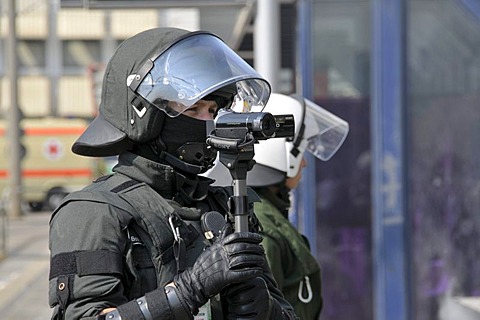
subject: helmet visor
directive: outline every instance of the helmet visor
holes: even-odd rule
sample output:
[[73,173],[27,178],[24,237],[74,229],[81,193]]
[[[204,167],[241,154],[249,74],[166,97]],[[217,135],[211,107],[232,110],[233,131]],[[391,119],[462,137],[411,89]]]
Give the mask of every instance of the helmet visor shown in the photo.
[[306,106],[306,110],[305,121],[306,131],[304,135],[306,142],[306,149],[316,157],[323,161],[327,161],[333,156],[343,143],[349,131],[349,126],[347,122],[305,98]]
[[[249,112],[253,106],[263,108],[270,96],[270,85],[249,65],[220,39],[209,33],[197,33],[186,37],[175,43],[153,60],[153,65],[137,87],[135,91],[148,101],[172,117],[179,115],[200,100],[208,95],[217,93],[233,101],[241,101],[243,110]],[[218,106],[230,108],[230,105]]]

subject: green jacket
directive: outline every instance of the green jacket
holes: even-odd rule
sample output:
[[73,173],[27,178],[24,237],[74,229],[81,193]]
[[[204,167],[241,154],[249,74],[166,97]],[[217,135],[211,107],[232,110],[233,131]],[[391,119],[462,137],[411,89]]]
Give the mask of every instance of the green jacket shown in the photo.
[[[294,308],[295,312],[300,319],[305,320],[318,320],[320,315],[322,304],[320,268],[318,263],[311,253],[308,244],[304,238],[281,212],[264,196],[260,194],[262,201],[255,203],[254,208],[255,213],[261,223],[263,231],[261,233],[264,238],[262,244],[265,249],[268,262],[278,286],[286,298]],[[311,300],[309,298],[307,278],[308,277],[311,290]],[[305,299],[303,303],[299,297],[299,291],[303,288],[301,295]]]
[[[187,268],[192,265],[208,243],[200,226],[200,217],[202,213],[213,209],[226,214],[228,195],[219,189],[209,188],[207,196],[189,206],[181,206],[178,202],[171,200],[175,193],[173,187],[185,182],[170,167],[153,162],[130,153],[120,155],[119,164],[114,168],[115,173],[100,179],[80,191],[71,193],[53,214],[50,223],[50,248],[51,256],[49,290],[49,303],[54,308],[53,319],[62,318],[70,320],[91,319],[105,308],[119,306],[164,286],[171,281],[181,265]],[[178,264],[174,254],[174,238],[169,218],[172,212],[181,218],[173,222],[184,240],[186,252],[182,263]],[[272,282],[267,282],[272,296],[285,308],[292,309]],[[213,319],[223,319],[222,302],[211,298]],[[164,303],[165,310],[156,310],[168,319],[173,316],[167,303]],[[58,316],[60,310],[64,310],[64,316]],[[166,296],[158,298],[166,300]]]

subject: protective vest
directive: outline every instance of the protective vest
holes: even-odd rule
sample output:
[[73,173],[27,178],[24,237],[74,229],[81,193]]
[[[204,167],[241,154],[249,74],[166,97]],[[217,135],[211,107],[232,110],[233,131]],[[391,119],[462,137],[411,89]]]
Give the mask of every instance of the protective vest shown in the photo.
[[[91,185],[66,197],[53,213],[52,218],[67,204],[76,201],[86,201],[113,206],[120,222],[128,237],[128,247],[121,257],[113,255],[109,251],[103,254],[98,252],[73,252],[58,254],[52,257],[50,275],[50,281],[57,281],[55,297],[49,297],[52,305],[58,304],[57,319],[62,319],[62,315],[72,297],[72,293],[62,288],[73,288],[75,276],[103,274],[117,274],[123,278],[129,299],[138,298],[149,292],[170,282],[175,274],[192,265],[208,243],[203,234],[200,224],[201,214],[200,209],[181,207],[174,201],[165,199],[148,185],[120,174],[114,174],[99,179]],[[211,310],[214,314],[222,310]],[[102,260],[103,264],[95,263]]]

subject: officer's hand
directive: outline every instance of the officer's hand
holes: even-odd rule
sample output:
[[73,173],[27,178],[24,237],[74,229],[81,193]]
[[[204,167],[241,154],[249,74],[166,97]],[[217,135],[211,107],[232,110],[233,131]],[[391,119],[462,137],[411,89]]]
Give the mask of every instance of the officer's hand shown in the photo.
[[183,300],[188,306],[191,312],[196,315],[198,308],[205,304],[209,298],[219,293],[230,284],[237,283],[250,280],[260,275],[266,263],[263,247],[260,244],[262,237],[255,233],[246,232],[232,233],[230,225],[226,225],[221,235],[214,244],[206,249],[198,258],[193,267],[189,268],[182,273],[174,277],[174,282]]
[[[271,296],[268,290],[266,282],[261,277],[256,277],[256,278],[237,284],[232,285],[227,288],[224,293],[228,307],[227,306],[228,318],[230,320],[253,319],[282,319],[282,316],[278,317],[276,307],[276,301]],[[275,311],[275,316],[273,316]]]

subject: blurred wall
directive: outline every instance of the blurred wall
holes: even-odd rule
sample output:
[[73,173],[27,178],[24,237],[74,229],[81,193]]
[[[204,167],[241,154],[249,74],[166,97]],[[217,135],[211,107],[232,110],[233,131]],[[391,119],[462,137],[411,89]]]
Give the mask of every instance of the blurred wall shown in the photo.
[[[198,28],[198,10],[188,9],[179,10],[165,10],[161,15],[157,9],[99,10],[89,10],[82,8],[63,8],[58,5],[59,1],[31,0],[18,0],[16,4],[17,8],[17,48],[19,63],[19,105],[26,117],[38,117],[51,115],[63,117],[93,117],[98,109],[99,88],[103,75],[103,68],[117,46],[125,39],[141,31],[163,25],[175,26],[193,30]],[[8,61],[5,52],[6,39],[8,34],[8,16],[4,10],[0,18],[0,94],[0,113],[4,112],[9,104],[8,79],[5,74]]]

